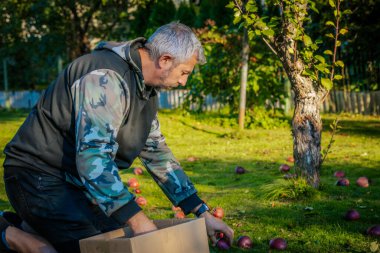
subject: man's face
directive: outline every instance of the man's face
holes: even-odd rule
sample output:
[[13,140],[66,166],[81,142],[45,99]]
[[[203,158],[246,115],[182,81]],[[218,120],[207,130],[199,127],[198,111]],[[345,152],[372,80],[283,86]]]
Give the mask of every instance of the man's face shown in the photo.
[[170,68],[162,71],[159,77],[158,83],[152,85],[157,86],[163,88],[172,88],[180,86],[178,85],[185,86],[187,81],[187,80],[189,76],[192,72],[196,63],[197,63],[197,59],[196,55],[192,55],[194,56],[187,61],[183,63],[181,63],[174,67],[170,67]]

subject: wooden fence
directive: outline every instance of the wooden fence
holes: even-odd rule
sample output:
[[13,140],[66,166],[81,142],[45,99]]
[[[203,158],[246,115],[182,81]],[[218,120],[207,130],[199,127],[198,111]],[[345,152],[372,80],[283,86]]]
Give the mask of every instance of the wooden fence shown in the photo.
[[[328,97],[321,106],[321,112],[329,112],[334,113],[345,112],[357,114],[376,115],[380,115],[380,91],[364,92],[355,92],[331,91]],[[42,93],[41,91],[19,91],[15,92],[0,92],[0,107],[17,108],[30,108],[34,106]],[[188,91],[184,90],[174,90],[166,91],[164,90],[159,93],[159,108],[164,109],[170,109],[177,108],[182,105],[183,102]],[[202,106],[203,111],[209,111],[216,110],[224,106],[210,95],[206,97],[205,102]],[[290,98],[290,108],[293,108],[293,99]],[[198,105],[192,104],[189,109],[195,109]]]

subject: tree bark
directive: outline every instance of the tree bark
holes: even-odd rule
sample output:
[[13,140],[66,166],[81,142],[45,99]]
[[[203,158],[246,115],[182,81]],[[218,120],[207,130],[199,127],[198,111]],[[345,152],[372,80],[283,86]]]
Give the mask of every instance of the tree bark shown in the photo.
[[249,48],[248,37],[246,28],[244,28],[243,42],[242,53],[242,63],[241,78],[240,93],[239,114],[239,121],[238,119],[240,129],[244,129],[245,114],[246,104],[246,88],[247,84],[248,68]]

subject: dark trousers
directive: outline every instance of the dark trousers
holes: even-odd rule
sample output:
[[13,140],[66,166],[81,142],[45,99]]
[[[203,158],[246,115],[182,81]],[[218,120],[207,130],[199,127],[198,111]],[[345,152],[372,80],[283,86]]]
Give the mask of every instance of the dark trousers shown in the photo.
[[12,206],[20,217],[40,235],[47,239],[55,247],[58,252],[80,252],[78,240],[119,228],[120,226],[116,221],[108,217],[102,212],[98,206],[93,204],[85,195],[81,189],[67,182],[62,178],[50,175],[42,172],[19,167],[6,167],[4,170],[4,179],[6,192]]

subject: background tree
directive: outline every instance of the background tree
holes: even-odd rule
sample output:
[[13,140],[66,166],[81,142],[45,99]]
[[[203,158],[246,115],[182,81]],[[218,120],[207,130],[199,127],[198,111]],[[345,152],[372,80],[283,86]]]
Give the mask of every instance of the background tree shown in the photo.
[[295,96],[294,100],[295,106],[292,122],[292,132],[294,143],[293,151],[295,160],[295,168],[299,175],[306,177],[308,183],[317,188],[319,184],[319,178],[321,162],[321,145],[322,123],[319,109],[323,100],[331,89],[333,79],[340,80],[342,76],[334,74],[334,67],[343,67],[343,62],[336,60],[336,49],[341,43],[338,39],[340,34],[344,34],[348,31],[339,27],[342,14],[340,7],[340,0],[329,0],[329,4],[334,10],[335,22],[329,20],[326,25],[335,27],[334,32],[327,35],[334,38],[335,47],[333,51],[325,51],[325,55],[333,55],[331,66],[322,55],[317,54],[321,40],[313,42],[312,38],[306,34],[304,26],[310,21],[309,14],[310,9],[318,12],[314,1],[300,0],[290,0],[268,1],[272,8],[266,8],[266,6],[257,6],[256,1],[252,0],[248,2],[243,10],[241,0],[235,0],[228,6],[235,9],[235,23],[243,22],[244,26],[248,28],[250,37],[260,36],[268,46],[279,58],[289,78]]

